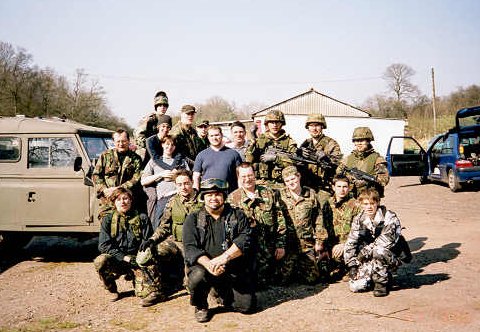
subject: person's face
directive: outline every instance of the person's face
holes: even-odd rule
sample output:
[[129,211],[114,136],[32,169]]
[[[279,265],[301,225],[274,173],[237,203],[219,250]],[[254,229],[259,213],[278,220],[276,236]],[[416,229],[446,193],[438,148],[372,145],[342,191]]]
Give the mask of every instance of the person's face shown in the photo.
[[192,125],[194,121],[195,117],[195,112],[190,112],[186,113],[182,112],[181,115],[181,122],[186,125]]
[[164,104],[159,104],[161,105],[157,105],[156,109],[156,113],[159,115],[163,115],[167,112],[168,108],[168,105]]
[[193,191],[193,185],[192,181],[188,176],[182,175],[177,177],[176,176],[175,182],[177,190],[178,193],[183,197],[189,197]]
[[357,139],[353,141],[355,146],[356,150],[360,152],[364,152],[364,151],[368,150],[369,146],[369,141],[366,139]]
[[225,199],[223,193],[219,191],[215,191],[217,192],[213,192],[204,194],[204,202],[206,206],[207,207],[214,211],[219,209],[223,207]]
[[267,128],[270,133],[274,135],[278,135],[283,126],[281,121],[271,121],[267,123]]
[[234,126],[232,129],[232,131],[233,141],[235,145],[240,146],[244,144],[245,140],[245,136],[246,134],[245,129],[241,128],[243,127]]
[[131,197],[127,194],[125,193],[121,193],[115,200],[115,206],[117,211],[121,213],[125,213],[130,210],[132,203]]
[[197,134],[202,138],[208,137],[207,136],[208,127],[206,126],[200,126],[198,127],[197,128]]
[[300,176],[298,173],[286,177],[285,179],[284,177],[284,182],[286,186],[286,187],[292,191],[298,191],[299,188],[300,190]]
[[175,146],[173,142],[169,139],[162,143],[162,145],[163,153],[168,156],[172,156],[172,155],[175,150]]
[[323,126],[319,123],[310,123],[307,128],[308,128],[308,131],[312,138],[317,138],[321,135],[323,130]]
[[222,140],[223,136],[221,132],[217,129],[209,129],[208,132],[208,139],[210,143],[211,146],[216,147],[220,147],[222,144]]
[[344,198],[348,195],[349,191],[349,183],[345,181],[336,181],[333,186],[334,193],[337,200],[340,200]]
[[161,137],[165,137],[169,133],[171,128],[170,128],[169,124],[165,123],[161,123],[163,124],[158,125],[158,133],[160,136]]
[[113,136],[114,144],[116,150],[121,153],[127,152],[129,148],[129,140],[126,132],[124,132],[120,134],[119,133],[115,133]]
[[249,191],[253,191],[255,187],[255,175],[252,167],[246,167],[248,168],[240,167],[238,170],[238,181],[239,187],[243,188]]
[[363,210],[366,215],[372,219],[373,219],[377,211],[378,207],[378,203],[368,199],[366,198],[362,200],[361,205]]

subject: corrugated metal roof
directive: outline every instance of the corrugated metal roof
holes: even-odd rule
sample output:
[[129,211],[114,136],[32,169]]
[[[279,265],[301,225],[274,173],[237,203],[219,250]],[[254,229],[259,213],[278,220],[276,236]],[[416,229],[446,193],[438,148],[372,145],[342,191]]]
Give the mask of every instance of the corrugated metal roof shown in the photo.
[[325,116],[342,116],[365,117],[370,117],[369,113],[358,108],[323,94],[313,89],[306,92],[259,111],[252,114],[254,116],[264,116],[269,111],[273,109],[277,109],[288,115],[304,115],[321,113]]

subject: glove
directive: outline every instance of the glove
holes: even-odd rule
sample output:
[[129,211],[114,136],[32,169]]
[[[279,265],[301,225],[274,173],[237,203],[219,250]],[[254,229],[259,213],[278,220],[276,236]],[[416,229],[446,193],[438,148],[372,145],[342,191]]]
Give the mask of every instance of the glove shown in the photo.
[[136,261],[136,256],[134,255],[128,255],[124,257],[124,260],[131,268],[135,269],[139,268],[139,267]]
[[358,267],[356,266],[351,266],[349,270],[348,275],[351,280],[356,280],[358,273]]
[[274,162],[276,159],[276,155],[272,153],[265,153],[260,156],[260,160],[263,162],[267,163],[270,162]]
[[153,249],[154,245],[155,245],[155,241],[153,239],[149,239],[147,240],[142,242],[139,247],[139,251],[144,251],[148,248]]

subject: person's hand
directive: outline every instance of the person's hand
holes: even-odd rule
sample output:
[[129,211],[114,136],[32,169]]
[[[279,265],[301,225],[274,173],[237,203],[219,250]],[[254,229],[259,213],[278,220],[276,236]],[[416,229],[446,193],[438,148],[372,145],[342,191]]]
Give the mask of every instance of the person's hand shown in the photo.
[[111,188],[106,188],[103,190],[103,194],[104,194],[106,198],[109,198],[117,188],[118,187],[109,187]]
[[219,275],[225,272],[225,267],[229,260],[229,256],[225,253],[212,259],[209,264],[209,270],[211,270],[213,275]]
[[139,247],[139,251],[144,251],[148,248],[153,249],[154,245],[155,245],[155,241],[153,239],[149,239],[147,240],[142,242]]
[[265,153],[261,155],[260,158],[261,161],[266,163],[270,162],[274,162],[276,159],[276,155],[273,153]]
[[344,247],[344,245],[342,244],[338,244],[334,246],[333,245],[332,252],[332,256],[335,257],[343,257]]
[[276,248],[275,253],[275,259],[277,260],[281,260],[285,255],[285,249],[283,248]]
[[165,170],[159,173],[161,177],[167,180],[170,180],[173,176],[174,172],[171,170]]

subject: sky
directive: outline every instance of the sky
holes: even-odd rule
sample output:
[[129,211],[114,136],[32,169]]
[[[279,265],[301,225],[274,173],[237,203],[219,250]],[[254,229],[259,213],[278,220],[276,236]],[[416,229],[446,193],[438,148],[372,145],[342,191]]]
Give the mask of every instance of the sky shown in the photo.
[[459,88],[480,83],[480,1],[474,0],[353,0],[349,1],[299,0],[295,1],[249,0],[134,1],[114,0],[0,0],[0,40],[24,49],[33,56],[33,63],[41,68],[50,67],[73,82],[77,69],[85,69],[89,80],[96,81],[104,88],[108,105],[115,114],[134,127],[140,118],[153,110],[153,96],[157,90],[166,90],[170,103],[169,113],[176,114],[183,104],[203,103],[212,96],[219,96],[239,107],[252,103],[271,105],[312,89],[347,103],[360,106],[370,97],[387,92],[386,82],[382,78],[385,68],[394,63],[403,63],[417,71],[412,80],[425,95],[431,96],[431,68],[435,69],[436,96],[446,95]]

